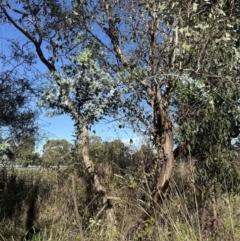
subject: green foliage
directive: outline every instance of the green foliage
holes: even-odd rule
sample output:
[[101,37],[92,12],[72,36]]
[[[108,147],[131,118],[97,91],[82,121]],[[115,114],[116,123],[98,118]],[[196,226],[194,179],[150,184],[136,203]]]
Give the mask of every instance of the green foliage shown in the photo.
[[4,129],[8,131],[9,138],[12,141],[14,141],[25,132],[31,135],[35,135],[37,128],[35,121],[37,116],[37,112],[33,108],[31,109],[29,108],[29,104],[34,94],[34,88],[30,86],[30,80],[23,78],[19,78],[16,71],[14,67],[12,71],[7,71],[0,73],[0,102],[2,103],[0,109],[0,129]]
[[143,239],[147,240],[151,240],[151,237],[153,232],[155,220],[152,218],[147,219],[144,223],[144,229],[142,230],[135,236],[134,241],[137,240],[135,241]]
[[35,152],[35,141],[36,141],[35,137],[30,136],[26,133],[20,136],[19,135],[17,142],[12,144],[12,148],[14,153],[15,159],[16,164],[27,166],[31,164],[39,164],[38,162],[39,154]]
[[0,163],[5,163],[5,162],[10,160],[13,156],[13,152],[11,147],[9,143],[2,141],[0,141]]
[[[105,115],[122,116],[121,128],[128,122],[151,139],[160,153],[167,146],[167,153],[163,153],[166,161],[161,167],[168,166],[167,160],[174,152],[171,140],[167,143],[166,133],[173,134],[177,147],[184,146],[183,154],[190,160],[195,159],[197,178],[193,179],[195,187],[199,187],[197,195],[206,194],[210,197],[214,188],[218,192],[239,191],[239,177],[234,165],[236,154],[233,149],[234,142],[239,138],[240,130],[239,98],[240,94],[239,64],[240,60],[239,37],[240,22],[239,15],[239,2],[222,0],[218,1],[151,1],[97,1],[72,1],[71,5],[54,1],[16,1],[21,11],[10,6],[9,1],[5,0],[0,4],[3,15],[21,31],[36,48],[38,56],[50,71],[39,105],[46,108],[50,115],[69,114],[75,122],[79,138],[82,125],[90,125],[99,120]],[[156,186],[152,170],[158,170],[152,150],[145,154],[147,148],[143,147],[135,156],[134,164],[129,148],[119,141],[104,143],[100,138],[92,137],[90,144],[90,156],[105,171],[107,164],[117,166],[114,172],[125,176],[131,191],[139,186],[135,171],[141,169],[139,176],[151,176],[147,180],[150,184],[150,198]],[[46,149],[46,153],[51,150],[54,161],[62,157],[61,151],[55,145]],[[180,225],[183,235],[187,237],[185,225]],[[6,11],[11,9],[14,13],[10,19]],[[136,159],[141,159],[142,166],[138,169],[139,163]],[[50,53],[44,54],[43,45]],[[62,64],[55,64],[62,58]],[[175,125],[174,132],[171,124]]]
[[[76,1],[74,7],[75,14],[73,18],[78,21],[77,16],[81,14],[86,17],[89,30],[92,34],[101,44],[102,39],[100,35],[95,33],[92,27],[98,24],[102,35],[106,36],[111,44],[102,45],[108,55],[111,56],[111,50],[114,54],[115,61],[106,60],[106,65],[123,81],[119,89],[123,89],[121,97],[117,96],[119,103],[119,113],[139,130],[153,136],[160,127],[155,126],[153,119],[163,120],[164,116],[156,116],[158,112],[154,104],[157,94],[161,94],[161,99],[166,109],[171,109],[172,99],[182,86],[181,81],[187,76],[200,80],[204,85],[208,82],[214,85],[220,81],[228,86],[237,81],[238,67],[240,55],[238,46],[239,38],[237,34],[240,22],[238,16],[239,4],[220,1],[214,4],[210,1],[204,2],[196,1],[185,4],[178,2],[161,1],[160,3],[147,2],[135,3],[130,6],[124,2],[114,2],[102,1],[92,2],[86,1],[82,4]],[[207,102],[211,106],[216,94],[214,88],[208,88]],[[203,95],[206,90],[200,91]],[[121,48],[121,53],[116,49]],[[180,104],[182,99],[178,99]]]
[[111,169],[114,174],[118,174],[123,175],[127,174],[128,172],[135,171],[137,167],[137,163],[134,163],[135,159],[134,158],[134,153],[135,152],[131,151],[130,147],[126,145],[120,140],[106,141],[102,141],[101,137],[97,136],[93,135],[95,136],[91,136],[89,142],[90,142],[89,149],[90,156],[93,161],[96,165],[98,167],[100,167],[100,171],[106,171]]
[[44,165],[66,165],[71,164],[71,156],[72,144],[70,144],[67,140],[63,139],[61,140],[49,140],[44,144],[43,148],[42,161]]
[[91,159],[95,162],[93,163],[97,163],[101,160],[102,161],[104,161],[106,157],[105,156],[105,146],[103,142],[102,141],[101,137],[94,135],[92,136],[90,136],[89,145],[89,152]]
[[178,85],[176,95],[178,114],[176,121],[178,125],[178,143],[186,143],[189,154],[197,159],[197,169],[201,181],[205,180],[210,186],[214,183],[218,185],[222,190],[226,190],[226,186],[231,190],[237,191],[239,186],[240,179],[234,165],[237,155],[233,149],[233,145],[240,133],[240,117],[238,105],[238,101],[240,96],[239,83],[237,79],[234,83],[219,79],[218,81],[210,82],[212,80],[195,80],[186,76]]
[[[112,109],[110,108],[114,105],[113,98],[117,93],[116,87],[118,86],[118,81],[103,69],[101,69],[98,63],[93,59],[89,59],[93,55],[89,54],[92,50],[87,50],[85,55],[79,53],[80,57],[72,57],[73,64],[64,67],[64,73],[59,73],[55,72],[50,74],[50,80],[45,87],[42,95],[42,99],[39,103],[40,106],[43,106],[49,110],[48,115],[67,113],[76,121],[80,121],[82,126],[85,123],[90,124],[100,119]],[[72,109],[73,105],[76,110],[78,110],[78,118]],[[70,100],[65,100],[64,95],[68,96]],[[58,85],[55,81],[55,78],[59,80]],[[85,58],[89,60],[87,62]]]

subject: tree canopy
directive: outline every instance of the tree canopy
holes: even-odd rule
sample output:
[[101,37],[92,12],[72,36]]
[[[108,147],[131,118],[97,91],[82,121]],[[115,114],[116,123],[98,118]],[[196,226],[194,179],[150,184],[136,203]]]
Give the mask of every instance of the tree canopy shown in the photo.
[[67,141],[68,140],[63,139],[61,140],[48,140],[43,146],[43,148],[42,161],[44,165],[64,165],[66,166],[71,163],[71,152],[72,144]]

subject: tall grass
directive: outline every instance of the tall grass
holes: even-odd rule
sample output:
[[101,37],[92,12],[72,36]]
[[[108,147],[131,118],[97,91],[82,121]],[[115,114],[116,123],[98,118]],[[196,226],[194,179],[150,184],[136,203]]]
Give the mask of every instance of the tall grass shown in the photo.
[[[240,196],[227,193],[222,194],[217,200],[217,228],[213,228],[212,223],[211,200],[203,204],[199,202],[197,188],[194,183],[194,173],[186,164],[179,164],[173,176],[170,193],[163,204],[155,206],[154,212],[149,213],[149,204],[151,200],[151,194],[147,182],[137,178],[133,186],[127,176],[114,175],[109,183],[110,195],[114,202],[118,224],[117,223],[118,234],[112,232],[101,209],[98,195],[84,177],[75,175],[75,186],[73,191],[73,170],[8,170],[4,190],[1,190],[0,227],[0,240],[7,241],[29,240],[38,241],[64,241],[68,240],[91,241],[115,241],[155,240],[168,241],[211,241],[220,240],[236,241],[240,239]],[[79,226],[79,219],[82,225],[82,235]],[[76,213],[76,207],[79,214],[79,218]]]

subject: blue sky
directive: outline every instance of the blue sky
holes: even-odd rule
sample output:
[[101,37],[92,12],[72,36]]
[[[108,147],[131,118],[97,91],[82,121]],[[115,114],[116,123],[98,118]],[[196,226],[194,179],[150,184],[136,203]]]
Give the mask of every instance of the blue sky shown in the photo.
[[[38,122],[40,124],[41,132],[43,133],[43,137],[39,143],[36,150],[41,151],[43,145],[47,139],[65,139],[69,141],[73,141],[74,137],[73,138],[74,133],[73,122],[70,117],[66,115],[56,116],[50,118],[45,116],[43,112],[40,115]],[[130,139],[133,139],[133,146],[135,141],[137,146],[139,142],[137,136],[139,136],[129,128],[120,129],[117,122],[110,122],[105,120],[95,124],[91,129],[95,131],[95,135],[101,136],[104,141],[110,141],[116,139],[120,139],[126,143],[126,144],[130,143]],[[7,38],[11,39],[13,38],[23,42],[26,41],[25,37],[17,30],[12,26],[5,26],[1,25],[0,30],[0,52],[8,50],[7,44],[8,46]],[[36,67],[41,73],[45,73],[48,69],[38,60]],[[93,131],[91,134],[94,135]]]
[[[42,145],[48,139],[65,139],[71,142],[74,140],[74,129],[73,127],[74,123],[69,116],[65,115],[51,117],[47,117],[41,114],[40,119],[41,130],[45,133],[45,136],[38,146],[38,150],[41,151]],[[130,139],[134,140],[133,141],[133,146],[139,147],[139,138],[137,134],[133,132],[132,128],[127,128],[121,129],[117,126],[119,125],[117,121],[112,122],[108,120],[103,120],[96,124],[91,127],[91,135],[96,135],[101,137],[103,141],[111,141],[115,139],[121,139],[126,145],[130,144]]]

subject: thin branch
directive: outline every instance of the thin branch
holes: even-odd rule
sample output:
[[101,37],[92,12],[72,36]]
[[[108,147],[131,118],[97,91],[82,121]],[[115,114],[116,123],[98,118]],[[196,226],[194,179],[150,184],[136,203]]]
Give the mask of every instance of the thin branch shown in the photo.
[[[34,38],[26,31],[17,24],[16,23],[10,16],[6,10],[2,3],[0,3],[0,7],[2,10],[4,14],[11,23],[12,24],[23,34],[34,43],[34,46],[37,42],[35,38]],[[12,9],[10,5],[8,5],[10,9]]]

